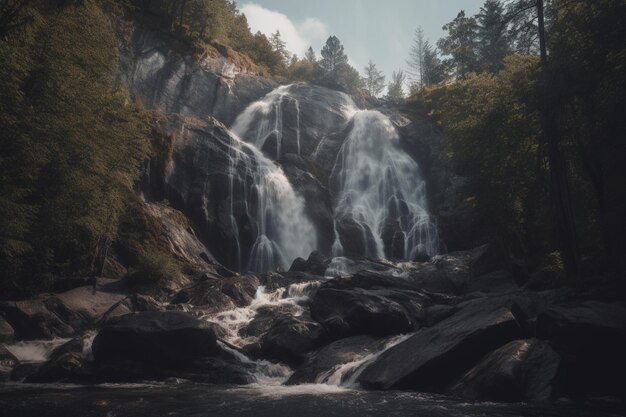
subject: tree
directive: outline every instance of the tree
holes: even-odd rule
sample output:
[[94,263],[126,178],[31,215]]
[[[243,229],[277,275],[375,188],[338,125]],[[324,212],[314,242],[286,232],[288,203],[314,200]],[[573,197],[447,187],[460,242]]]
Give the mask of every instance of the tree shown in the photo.
[[438,47],[444,55],[451,56],[446,61],[447,65],[454,70],[457,78],[465,79],[469,73],[475,72],[479,69],[477,51],[477,27],[476,20],[472,17],[466,17],[465,12],[461,11],[453,21],[443,26],[443,30],[447,31],[448,35],[438,41]]
[[403,85],[405,81],[405,74],[400,70],[397,72],[393,71],[391,81],[388,85],[388,90],[386,98],[390,101],[394,103],[400,103],[404,98]]
[[339,69],[343,66],[347,65],[348,59],[344,52],[344,48],[337,37],[333,35],[329,37],[321,51],[321,59],[318,63],[322,69],[325,75],[332,79],[337,77]]
[[502,68],[504,57],[508,55],[510,51],[507,26],[503,5],[500,0],[487,0],[481,8],[477,16],[478,32],[478,53],[481,67],[490,72],[496,72]]
[[375,64],[371,61],[369,61],[368,65],[365,69],[365,76],[364,78],[365,88],[369,95],[373,97],[377,96],[381,93],[385,86],[385,77],[382,72],[377,69]]
[[409,51],[409,59],[407,60],[409,80],[412,85],[415,84],[420,89],[426,85],[424,72],[425,68],[425,49],[427,41],[425,40],[422,28],[418,27],[415,32],[413,42]]
[[436,49],[432,47],[427,40],[424,45],[423,65],[424,86],[432,86],[445,80],[446,76],[444,67],[437,53]]
[[317,62],[317,59],[314,51],[312,47],[310,46],[307,50],[305,54],[305,58],[309,63],[314,64]]
[[272,47],[272,50],[281,56],[284,62],[288,61],[290,57],[290,54],[286,47],[286,42],[282,40],[279,30],[278,30],[270,36],[270,43]]

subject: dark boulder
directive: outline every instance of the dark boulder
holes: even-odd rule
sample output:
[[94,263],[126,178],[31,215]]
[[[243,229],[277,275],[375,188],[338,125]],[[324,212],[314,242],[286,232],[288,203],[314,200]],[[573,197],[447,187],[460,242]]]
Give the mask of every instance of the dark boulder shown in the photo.
[[466,371],[482,357],[489,352],[520,336],[520,329],[508,306],[510,302],[505,298],[487,300],[475,300],[459,305],[459,311],[431,327],[423,328],[410,338],[387,350],[373,363],[364,370],[358,380],[365,387],[375,389],[400,389],[407,388],[430,392],[439,392],[454,378]]
[[171,301],[173,304],[188,303],[196,306],[200,306],[204,307],[211,312],[216,312],[249,305],[254,298],[259,285],[260,285],[259,279],[253,275],[237,275],[235,276],[215,279],[199,281],[183,289],[176,294]]
[[375,257],[377,253],[376,242],[372,231],[367,224],[363,224],[356,221],[350,214],[342,217],[336,221],[336,228],[343,250],[343,255],[350,258],[371,257]]
[[13,340],[15,333],[13,328],[0,314],[0,342],[9,342]]
[[324,339],[324,330],[320,324],[302,317],[284,316],[277,319],[263,336],[260,340],[260,344],[261,354],[264,358],[276,360],[292,365],[301,364],[306,353],[320,346]]
[[322,253],[318,251],[313,251],[309,256],[307,260],[305,260],[302,258],[298,258],[293,262],[289,272],[309,272],[314,275],[323,276],[330,263],[330,259],[326,258]]
[[72,352],[68,352],[51,359],[36,370],[33,374],[26,376],[23,382],[30,383],[72,382],[88,380],[92,377],[92,366],[81,353]]
[[19,362],[17,358],[2,344],[0,344],[0,368],[6,368],[10,369],[15,367]]
[[114,323],[107,325],[101,329],[93,342],[92,351],[97,362],[104,362],[114,360],[130,360],[162,366],[174,366],[181,363],[188,363],[191,359],[213,356],[219,352],[214,331],[205,323],[185,313],[173,311],[167,312],[145,312],[124,316]]
[[51,311],[46,304],[44,299],[33,299],[30,300],[7,302],[0,303],[0,311],[13,328],[15,332],[16,337],[23,340],[42,339],[51,339],[55,337],[69,337],[74,333],[74,329],[62,320],[55,312]]
[[448,393],[475,401],[517,402],[524,401],[545,401],[551,399],[554,393],[553,385],[559,367],[560,357],[552,348],[549,343],[536,339],[513,341],[489,354],[451,386]]
[[320,288],[312,299],[310,309],[312,317],[323,325],[334,339],[354,335],[363,335],[384,336],[404,333],[413,329],[413,322],[407,310],[399,303],[369,291],[357,288],[341,290],[330,288]]
[[345,381],[352,376],[349,372],[333,375],[332,371],[345,364],[362,360],[369,355],[371,355],[381,350],[389,339],[376,339],[369,336],[354,336],[335,341],[308,355],[307,360],[300,366],[299,366],[286,383],[288,385],[294,385],[308,383],[321,383],[338,384]]
[[48,360],[50,361],[54,361],[64,355],[68,353],[83,353],[84,343],[82,337],[76,337],[63,344],[59,346],[50,353]]

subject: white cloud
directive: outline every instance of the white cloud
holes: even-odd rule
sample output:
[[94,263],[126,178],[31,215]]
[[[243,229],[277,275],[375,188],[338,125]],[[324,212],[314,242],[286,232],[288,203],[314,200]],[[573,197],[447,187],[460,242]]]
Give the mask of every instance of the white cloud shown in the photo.
[[267,9],[257,4],[249,3],[240,8],[241,12],[245,14],[249,25],[253,33],[260,31],[269,37],[273,33],[279,30],[282,38],[285,42],[288,50],[302,56],[310,45],[317,51],[326,40],[328,36],[328,31],[325,25],[321,20],[311,17],[307,18],[300,22],[292,22],[285,14]]

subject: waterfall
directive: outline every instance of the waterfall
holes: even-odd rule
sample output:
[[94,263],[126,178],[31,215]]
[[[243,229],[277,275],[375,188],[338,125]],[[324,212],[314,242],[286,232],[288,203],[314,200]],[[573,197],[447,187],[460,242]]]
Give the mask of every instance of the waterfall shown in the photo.
[[286,271],[296,257],[306,257],[317,247],[316,231],[312,224],[304,213],[304,200],[295,192],[281,168],[268,158],[255,146],[242,141],[239,137],[231,133],[233,145],[230,149],[229,184],[230,199],[229,206],[229,217],[234,236],[238,262],[241,263],[241,245],[239,241],[239,228],[235,216],[234,200],[235,192],[235,179],[242,184],[242,193],[247,217],[253,221],[256,229],[256,237],[250,253],[247,269],[257,272],[262,272],[281,269]]
[[[393,239],[400,247],[394,257],[412,260],[419,254],[431,256],[436,254],[438,249],[438,233],[427,211],[425,185],[416,162],[401,149],[397,131],[389,118],[378,111],[366,110],[356,110],[352,118],[353,126],[339,153],[331,176],[336,189],[336,201],[335,216],[336,222],[348,219],[360,227],[365,242],[373,240],[373,248],[366,247],[366,251],[363,255],[381,258],[386,257],[383,235],[386,229],[391,231]],[[341,245],[337,237],[336,244],[338,250]]]
[[297,118],[296,127],[298,153],[299,155],[300,135],[300,110],[299,103],[297,99],[289,95],[290,84],[285,86],[281,86],[269,93],[262,99],[249,105],[236,119],[231,129],[235,134],[247,142],[252,144],[261,151],[269,138],[274,138],[276,142],[275,157],[276,161],[282,156],[283,123],[283,102],[293,105],[296,111]]

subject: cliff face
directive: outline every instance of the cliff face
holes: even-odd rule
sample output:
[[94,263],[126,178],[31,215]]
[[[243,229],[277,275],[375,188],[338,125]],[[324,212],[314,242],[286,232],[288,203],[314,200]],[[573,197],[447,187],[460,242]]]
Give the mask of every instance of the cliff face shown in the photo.
[[[225,57],[197,59],[177,53],[160,35],[136,24],[121,49],[120,78],[146,107],[159,110],[154,126],[155,157],[146,162],[139,190],[148,201],[168,200],[173,207],[182,211],[192,222],[199,237],[220,262],[233,269],[246,269],[251,251],[259,234],[259,219],[254,217],[258,200],[250,195],[256,192],[254,174],[258,166],[257,158],[238,137],[252,144],[278,166],[298,195],[304,199],[304,212],[316,230],[317,249],[329,256],[336,232],[354,256],[365,255],[376,243],[349,218],[334,228],[333,206],[337,197],[331,178],[341,147],[353,127],[352,117],[358,109],[349,96],[323,87],[301,83],[279,88],[275,80],[246,72]],[[480,242],[471,226],[473,213],[467,202],[466,180],[455,175],[449,167],[444,136],[429,123],[411,121],[396,108],[378,107],[389,119],[398,133],[401,146],[418,164],[425,181],[430,210],[437,222],[443,250],[466,249]],[[395,231],[390,229],[384,243],[390,247]],[[394,251],[385,249],[386,254],[393,257]]]
[[277,86],[273,80],[246,72],[224,57],[213,58],[207,57],[199,62],[191,56],[186,56],[172,50],[168,43],[156,33],[140,25],[132,26],[131,32],[121,50],[120,79],[127,84],[132,94],[139,98],[147,108],[159,108],[167,113],[176,113],[192,116],[212,116],[228,124],[251,102],[256,100]]

